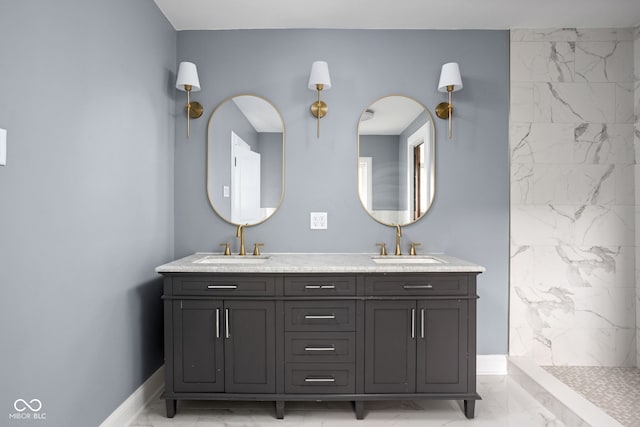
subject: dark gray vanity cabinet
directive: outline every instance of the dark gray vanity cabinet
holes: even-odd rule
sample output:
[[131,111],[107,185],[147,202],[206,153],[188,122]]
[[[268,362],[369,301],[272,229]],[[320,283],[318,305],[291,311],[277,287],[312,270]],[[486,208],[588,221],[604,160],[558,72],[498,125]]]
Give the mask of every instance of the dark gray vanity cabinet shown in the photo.
[[182,399],[271,400],[276,402],[276,417],[284,418],[284,402],[288,400],[349,400],[354,402],[357,419],[364,417],[364,401],[386,399],[464,399],[466,417],[473,418],[475,400],[480,398],[476,392],[476,273],[451,273],[299,274],[164,273],[165,369],[167,417],[175,416],[176,401]]
[[201,300],[187,300],[173,300],[174,324],[175,390],[181,392],[275,393],[275,305],[274,301]]
[[393,393],[465,392],[467,388],[467,318],[466,301],[448,301],[413,300],[391,301],[366,301],[365,376],[365,393]]
[[416,385],[416,354],[415,331],[415,301],[398,301],[379,300],[365,302],[365,374],[365,393],[414,393]]

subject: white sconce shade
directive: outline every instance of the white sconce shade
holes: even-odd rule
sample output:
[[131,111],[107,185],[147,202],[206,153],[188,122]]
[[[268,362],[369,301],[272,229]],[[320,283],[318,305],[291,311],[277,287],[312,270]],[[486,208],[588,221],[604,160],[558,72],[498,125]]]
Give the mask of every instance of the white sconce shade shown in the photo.
[[320,92],[323,90],[327,90],[331,88],[331,81],[327,62],[323,61],[314,61],[312,64],[308,85],[308,89],[317,91],[317,101],[312,104],[310,108],[311,113],[317,120],[317,136],[319,139],[320,133],[320,119],[326,115],[328,110],[327,104],[320,99]]
[[447,63],[442,66],[440,78],[438,86],[438,91],[443,92],[448,92],[448,86],[453,86],[453,92],[457,91],[463,88],[463,84],[461,78],[459,67],[458,63],[453,62]]
[[319,84],[323,85],[323,89],[327,90],[331,88],[331,83],[329,71],[327,62],[323,61],[315,61],[312,65],[308,85],[309,90],[317,90],[317,86],[315,86]]
[[187,92],[187,102],[186,106],[187,122],[187,137],[190,137],[190,119],[195,119],[201,117],[203,113],[203,107],[200,103],[190,100],[190,93],[200,91],[200,85],[196,65],[190,62],[181,62],[179,66],[178,75],[176,81],[176,89]]
[[200,90],[200,85],[196,65],[190,62],[181,62],[179,66],[178,76],[176,82],[176,88],[183,91],[187,91],[186,90],[185,86],[191,86],[191,91],[196,92]]

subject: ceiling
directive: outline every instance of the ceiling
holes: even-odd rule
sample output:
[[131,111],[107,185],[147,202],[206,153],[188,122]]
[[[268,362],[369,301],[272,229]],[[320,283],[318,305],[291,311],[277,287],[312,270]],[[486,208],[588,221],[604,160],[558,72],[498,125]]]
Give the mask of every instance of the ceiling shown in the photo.
[[635,27],[640,25],[640,0],[403,0],[325,0],[321,1],[299,0],[154,0],[176,30],[256,29],[263,28],[426,29],[506,29],[529,28],[616,28]]

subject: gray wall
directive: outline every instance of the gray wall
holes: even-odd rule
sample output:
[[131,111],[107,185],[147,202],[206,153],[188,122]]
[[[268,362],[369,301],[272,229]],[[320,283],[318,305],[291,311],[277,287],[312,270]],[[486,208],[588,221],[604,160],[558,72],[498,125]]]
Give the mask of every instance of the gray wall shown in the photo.
[[[209,205],[205,188],[206,117],[220,101],[231,95],[253,93],[265,97],[281,111],[285,124],[285,196],[280,210],[265,223],[246,230],[247,243],[265,242],[265,252],[374,252],[376,242],[386,241],[390,246],[394,240],[393,230],[374,221],[366,214],[357,197],[357,123],[363,109],[380,96],[395,94],[411,96],[432,109],[447,97],[436,89],[442,63],[459,61],[465,88],[454,94],[455,115],[453,140],[447,139],[447,122],[436,118],[437,156],[436,196],[431,211],[419,222],[405,229],[403,242],[422,241],[424,251],[441,251],[474,261],[487,267],[487,272],[479,277],[478,346],[480,354],[507,353],[508,268],[508,66],[509,36],[507,31],[391,31],[323,30],[237,30],[232,31],[185,31],[178,34],[178,60],[193,60],[198,66],[202,90],[193,96],[206,107],[205,118],[193,122],[189,141],[184,135],[185,121],[181,113],[177,119],[175,163],[175,256],[182,256],[198,251],[218,251],[220,242],[233,241],[235,252],[239,248],[233,227],[216,216]],[[328,60],[333,87],[321,95],[329,107],[328,115],[321,121],[321,138],[316,139],[316,123],[308,108],[317,95],[306,87],[313,60]],[[309,212],[328,212],[328,230],[309,230]]]
[[372,157],[372,209],[377,210],[399,210],[400,196],[399,198],[400,181],[399,160],[400,149],[399,135],[360,135],[359,141],[360,147],[360,157]]
[[[82,427],[98,425],[162,364],[161,284],[153,268],[173,258],[173,170],[175,95],[176,33],[151,0],[60,0],[25,0],[1,3],[0,18],[0,127],[8,129],[8,165],[0,167],[0,339],[3,348],[0,367],[0,425]],[[16,399],[40,399],[47,420],[33,422],[8,420]]]

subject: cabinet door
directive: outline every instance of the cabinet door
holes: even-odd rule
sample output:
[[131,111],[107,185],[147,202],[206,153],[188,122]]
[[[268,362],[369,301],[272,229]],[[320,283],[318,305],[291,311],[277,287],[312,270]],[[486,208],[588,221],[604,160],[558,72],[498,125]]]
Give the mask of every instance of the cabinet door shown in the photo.
[[416,306],[415,301],[366,301],[365,309],[365,393],[415,393],[416,331]]
[[225,340],[225,392],[232,393],[275,393],[275,301],[237,301],[225,301],[224,310],[225,326],[224,330]]
[[468,314],[467,301],[446,300],[434,301],[418,301],[417,308],[417,328],[418,332],[417,341],[417,392],[467,392],[468,348],[467,343],[468,329],[467,320]]
[[173,302],[174,332],[174,387],[176,392],[224,392],[224,375],[222,325],[222,317],[223,306],[222,301],[206,300],[201,301],[193,300],[177,300]]

